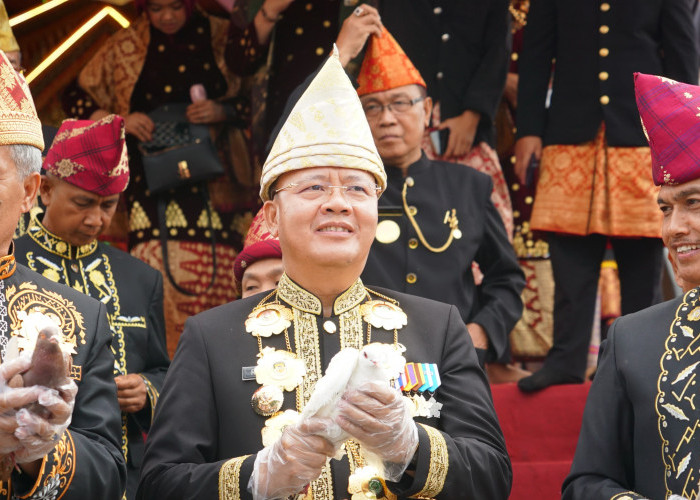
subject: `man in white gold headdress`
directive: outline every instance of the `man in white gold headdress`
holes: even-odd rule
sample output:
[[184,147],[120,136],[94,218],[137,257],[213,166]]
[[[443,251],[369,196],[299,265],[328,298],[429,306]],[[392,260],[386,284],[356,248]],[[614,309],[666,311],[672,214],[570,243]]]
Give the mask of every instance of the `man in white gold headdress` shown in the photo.
[[[137,498],[281,498],[293,495],[316,499],[422,497],[507,499],[511,482],[511,468],[484,375],[456,307],[386,290],[366,288],[359,278],[373,240],[377,222],[377,199],[386,186],[386,176],[358,98],[334,52],[306,87],[281,128],[262,172],[261,189],[265,219],[273,236],[279,237],[285,270],[277,288],[212,310],[189,319],[169,372],[149,436]],[[392,387],[372,382],[342,394],[333,422],[352,437],[344,443],[342,460],[327,460],[340,452],[321,435],[331,423],[325,418],[299,416],[332,357],[343,348],[361,348],[372,341],[393,345],[410,361]],[[378,467],[369,463],[370,456],[380,459]]]

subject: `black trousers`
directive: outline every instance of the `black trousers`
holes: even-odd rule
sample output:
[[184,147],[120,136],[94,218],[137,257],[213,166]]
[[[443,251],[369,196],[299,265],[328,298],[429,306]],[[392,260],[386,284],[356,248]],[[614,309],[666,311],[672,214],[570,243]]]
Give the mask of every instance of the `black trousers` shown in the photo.
[[658,238],[611,238],[596,234],[585,236],[564,235],[559,233],[549,233],[548,237],[555,288],[553,345],[545,360],[544,367],[584,380],[587,358],[594,318],[601,264],[608,239],[610,239],[618,266],[621,288],[621,311],[623,315],[643,309],[661,301],[661,280],[663,261],[663,242]]

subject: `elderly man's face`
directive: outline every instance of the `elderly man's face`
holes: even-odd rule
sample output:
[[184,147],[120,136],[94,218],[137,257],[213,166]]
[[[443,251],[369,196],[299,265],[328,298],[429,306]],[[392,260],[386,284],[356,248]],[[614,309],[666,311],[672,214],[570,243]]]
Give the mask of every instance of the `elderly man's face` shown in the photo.
[[[364,265],[375,234],[377,219],[377,204],[376,181],[372,175],[362,170],[332,167],[318,167],[291,172],[281,176],[276,183],[277,194],[264,207],[266,221],[272,234],[279,237],[285,268],[291,277],[303,267],[331,267],[340,268],[356,266],[358,277]],[[336,187],[345,186],[347,190]]]
[[425,129],[428,125],[432,108],[432,102],[429,97],[423,98],[422,88],[417,85],[407,85],[390,90],[368,94],[361,97],[361,101],[378,151],[385,164],[402,168],[408,167],[412,163],[418,160],[421,155],[421,146]]
[[669,252],[669,256],[675,266],[679,280],[691,287],[700,286],[700,178],[680,185],[672,186],[662,186],[659,193],[658,202],[663,214],[662,238]]
[[39,173],[33,173],[21,180],[15,164],[11,157],[9,147],[0,145],[0,254],[4,256],[8,252],[17,224],[22,213],[28,212],[34,201],[39,186],[40,178]]
[[96,239],[110,224],[117,207],[119,195],[101,196],[78,187],[55,177],[44,176],[41,185],[41,197],[46,209],[42,222],[48,230],[72,245],[81,246],[89,243]]

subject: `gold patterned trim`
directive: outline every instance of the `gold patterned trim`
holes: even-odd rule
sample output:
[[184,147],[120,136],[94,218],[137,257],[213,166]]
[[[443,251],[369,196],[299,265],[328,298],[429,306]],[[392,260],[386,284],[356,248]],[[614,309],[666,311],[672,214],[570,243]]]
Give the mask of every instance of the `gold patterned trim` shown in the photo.
[[316,296],[302,288],[294,282],[284,273],[280,278],[277,291],[279,297],[294,308],[311,314],[320,315],[322,312],[322,306],[321,302]]
[[12,241],[9,255],[4,256],[0,258],[0,279],[6,279],[12,276],[16,269],[16,263],[14,255],[14,244]]
[[636,493],[631,491],[627,491],[625,492],[619,493],[610,498],[610,500],[632,500],[642,498]]
[[449,467],[449,456],[446,442],[443,435],[437,429],[423,424],[419,424],[427,432],[430,444],[430,464],[427,478],[423,489],[418,493],[410,498],[425,499],[435,498],[443,490]]
[[23,499],[29,499],[36,495],[37,498],[53,498],[60,500],[65,494],[72,483],[74,477],[76,465],[76,460],[75,445],[70,431],[65,431],[53,450],[45,456],[42,462],[38,478],[31,491],[24,496],[17,497]]
[[43,225],[37,218],[32,218],[28,228],[27,233],[36,244],[48,252],[67,259],[79,259],[87,256],[95,252],[98,246],[98,240],[93,240],[90,244],[79,246],[73,246],[49,231]]
[[360,278],[347,290],[336,298],[334,305],[334,314],[339,315],[361,304],[368,296],[368,294]]
[[252,455],[247,455],[231,459],[224,463],[219,472],[219,483],[218,492],[220,500],[238,500],[241,498],[240,477],[240,470],[244,461]]

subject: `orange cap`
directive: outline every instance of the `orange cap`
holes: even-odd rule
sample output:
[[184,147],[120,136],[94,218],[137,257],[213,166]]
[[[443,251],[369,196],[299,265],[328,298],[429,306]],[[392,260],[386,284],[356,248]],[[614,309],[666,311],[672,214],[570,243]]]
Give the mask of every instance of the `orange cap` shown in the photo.
[[371,36],[357,80],[359,84],[357,92],[360,96],[371,93],[389,90],[402,86],[414,84],[426,87],[425,82],[418,71],[395,39],[386,29],[382,28],[382,37]]

